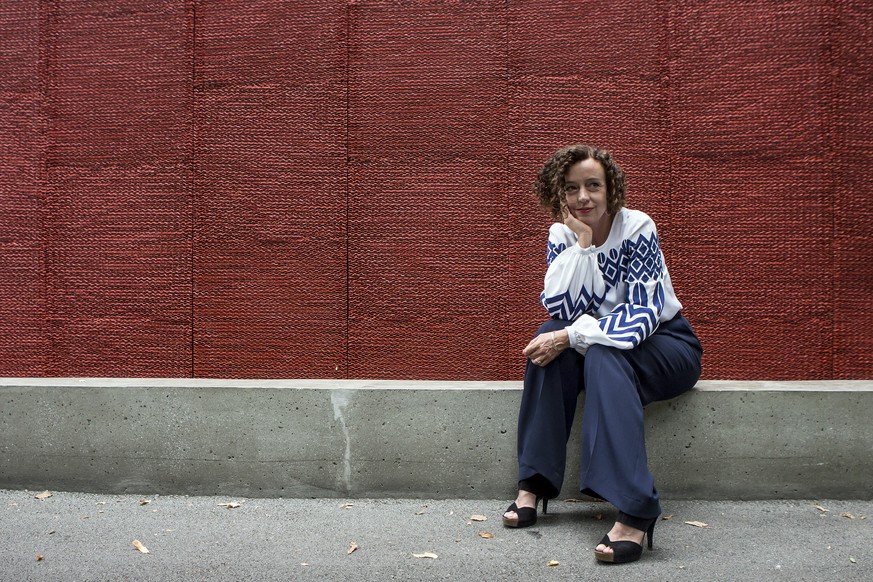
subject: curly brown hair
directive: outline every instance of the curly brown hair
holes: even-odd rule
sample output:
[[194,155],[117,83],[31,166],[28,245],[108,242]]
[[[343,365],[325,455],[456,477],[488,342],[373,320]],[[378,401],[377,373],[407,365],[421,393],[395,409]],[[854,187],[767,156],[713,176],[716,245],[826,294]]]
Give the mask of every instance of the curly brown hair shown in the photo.
[[565,199],[564,193],[566,173],[572,165],[590,158],[599,162],[605,170],[607,189],[607,212],[614,216],[625,203],[626,180],[624,172],[614,160],[609,151],[582,144],[575,144],[558,149],[545,163],[538,173],[534,186],[534,190],[543,209],[551,213],[553,220],[562,221],[561,206]]

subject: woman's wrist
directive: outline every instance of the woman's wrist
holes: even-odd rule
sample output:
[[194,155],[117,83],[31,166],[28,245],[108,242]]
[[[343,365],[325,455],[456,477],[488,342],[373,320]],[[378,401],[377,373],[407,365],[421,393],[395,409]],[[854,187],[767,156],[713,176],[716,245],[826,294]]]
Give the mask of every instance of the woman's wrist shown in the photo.
[[569,332],[565,329],[551,332],[550,337],[552,350],[561,351],[570,346],[569,337]]

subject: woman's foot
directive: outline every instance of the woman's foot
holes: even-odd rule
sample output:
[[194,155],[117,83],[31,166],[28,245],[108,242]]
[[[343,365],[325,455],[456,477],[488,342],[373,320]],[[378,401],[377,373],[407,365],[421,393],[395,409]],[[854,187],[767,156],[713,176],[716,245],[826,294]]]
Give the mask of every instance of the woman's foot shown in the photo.
[[[534,493],[527,491],[519,490],[518,495],[514,503],[510,505],[506,512],[503,515],[503,521],[505,526],[514,528],[531,526],[535,524],[537,520],[537,506],[539,498]],[[543,499],[544,513],[546,509],[547,500]]]
[[637,518],[620,512],[612,529],[602,539],[595,549],[595,556],[597,560],[610,563],[624,563],[636,561],[641,557],[643,549],[642,544],[647,534],[648,538],[648,548],[652,549],[653,530],[658,518],[649,520]]
[[[644,531],[634,528],[622,523],[615,522],[614,526],[607,534],[609,541],[613,543],[621,541],[627,541],[632,542],[642,547],[642,543],[645,535]],[[601,542],[595,549],[595,552],[607,555],[614,555],[614,551],[612,547]]]

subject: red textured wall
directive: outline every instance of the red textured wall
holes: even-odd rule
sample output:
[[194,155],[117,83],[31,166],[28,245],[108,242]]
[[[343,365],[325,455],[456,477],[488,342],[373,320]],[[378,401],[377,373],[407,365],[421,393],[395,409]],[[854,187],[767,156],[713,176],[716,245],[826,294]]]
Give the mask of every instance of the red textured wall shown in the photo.
[[460,1],[28,0],[0,6],[0,376],[104,376],[520,379],[522,348],[545,314],[537,302],[544,270],[546,219],[529,194],[534,173],[553,149],[570,142],[587,141],[611,148],[630,176],[629,204],[655,217],[677,292],[705,345],[705,378],[780,379],[873,378],[873,115],[873,8],[861,1],[709,2]]

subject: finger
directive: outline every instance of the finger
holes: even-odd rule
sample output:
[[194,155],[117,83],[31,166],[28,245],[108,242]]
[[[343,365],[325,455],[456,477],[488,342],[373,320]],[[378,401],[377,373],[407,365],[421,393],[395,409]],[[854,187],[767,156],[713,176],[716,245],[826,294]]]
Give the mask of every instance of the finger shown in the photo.
[[548,350],[540,353],[534,360],[534,362],[541,366],[545,366],[549,364],[554,358]]

